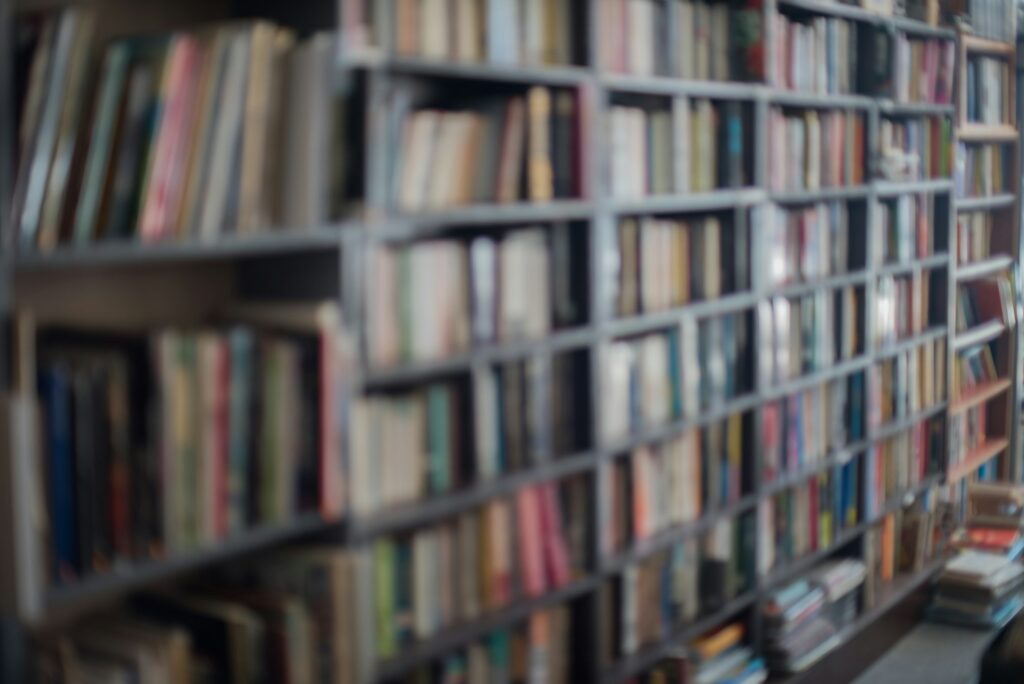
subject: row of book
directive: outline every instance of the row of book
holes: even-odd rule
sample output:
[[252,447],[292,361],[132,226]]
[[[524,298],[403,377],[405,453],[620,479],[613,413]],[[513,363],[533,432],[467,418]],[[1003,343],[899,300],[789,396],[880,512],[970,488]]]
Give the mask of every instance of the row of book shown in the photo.
[[807,575],[780,588],[773,593],[764,608],[767,640],[766,653],[768,665],[774,673],[783,676],[804,671],[841,643],[841,630],[857,618],[866,572],[864,562],[850,558],[836,558],[821,564]]
[[783,89],[824,94],[849,94],[858,92],[858,64],[857,59],[858,23],[840,18],[819,16],[806,21],[801,21],[780,12],[774,15],[774,39],[779,47],[773,66],[772,81],[775,86]]
[[958,353],[954,360],[951,392],[955,398],[959,398],[1000,379],[1000,376],[994,361],[992,346],[986,343],[969,347]]
[[151,337],[48,330],[40,333],[38,387],[45,430],[43,453],[53,548],[53,572],[57,582],[109,571],[127,562],[172,555],[215,543],[252,527],[285,523],[300,513],[338,516],[344,507],[338,408],[343,405],[343,361],[330,346],[338,339],[326,328],[323,333],[269,326],[266,318],[259,327],[240,325],[199,330],[158,330]]
[[974,458],[978,450],[986,446],[990,440],[998,439],[999,435],[989,435],[995,432],[989,425],[990,414],[988,402],[984,402],[951,416],[949,421],[948,442],[949,457],[948,462],[949,467],[953,468]]
[[952,143],[952,119],[948,117],[931,117],[905,118],[900,119],[882,118],[879,129],[879,173],[888,180],[917,180],[937,178],[950,178],[953,172]]
[[1000,243],[1006,232],[1005,225],[1005,219],[1001,216],[989,211],[977,211],[973,212],[958,212],[956,229],[957,265],[964,265],[984,260],[1002,251]]
[[876,282],[875,341],[877,346],[884,347],[923,333],[928,327],[944,324],[934,306],[930,298],[930,285],[934,276],[939,274],[916,271],[908,276],[880,276]]
[[848,444],[862,440],[865,436],[864,395],[864,373],[858,372],[793,394],[781,400],[765,404],[762,409],[760,444],[762,451],[762,479],[767,482],[776,480],[785,474],[795,472],[819,462]]
[[668,310],[691,302],[712,299],[749,288],[749,259],[748,230],[734,225],[728,216],[714,214],[683,219],[646,217],[622,219],[618,229],[618,250],[619,262],[616,304],[618,314],[624,316]]
[[611,164],[611,193],[616,198],[633,198],[651,195],[680,194],[746,186],[751,180],[752,150],[749,106],[736,100],[716,101],[707,98],[673,97],[669,106],[651,108],[626,104],[613,104],[608,117]]
[[[793,208],[773,205],[766,209],[761,229],[767,232],[765,261],[769,282],[773,287],[795,282],[809,282],[855,269],[864,262],[858,260],[857,245],[851,243],[850,238],[860,236],[856,226],[851,230],[851,207],[847,202],[831,201]],[[863,256],[861,239],[861,252],[859,256]]]
[[1017,15],[1016,6],[1012,0],[966,0],[964,9],[969,21],[971,33],[977,36],[1007,43],[1015,42],[1017,34]]
[[772,191],[805,190],[862,184],[865,180],[865,126],[863,114],[855,111],[789,110],[774,106],[769,114],[768,139],[771,186]]
[[888,504],[901,498],[907,491],[921,483],[924,479],[940,462],[942,456],[941,445],[942,428],[936,420],[919,423],[907,430],[878,442],[865,454],[865,508],[867,517],[874,520]]
[[572,249],[575,239],[572,226],[562,223],[547,230],[535,226],[511,231],[501,237],[479,236],[467,241],[451,239],[432,240],[379,248],[374,252],[371,267],[373,286],[367,301],[372,362],[381,368],[408,362],[437,360],[466,351],[473,346],[544,338],[553,328],[582,323],[584,293],[580,288]]
[[775,569],[816,550],[831,548],[841,531],[854,527],[862,519],[859,502],[860,482],[860,463],[857,457],[821,472],[759,503],[759,535],[763,542],[758,560],[758,572],[764,576]]
[[891,96],[895,101],[903,103],[918,103],[951,104],[954,100],[954,90],[956,47],[954,40],[934,38],[921,38],[900,32],[891,39]]
[[957,291],[957,331],[962,332],[991,321],[997,321],[1011,327],[1016,323],[1014,289],[1010,274],[1002,273],[992,276],[959,284]]
[[364,681],[369,661],[359,661],[362,625],[352,604],[356,567],[352,554],[333,547],[308,547],[281,552],[246,570],[205,577],[194,586],[146,594],[131,600],[128,604],[70,628],[43,644],[38,661],[40,681],[83,682],[165,681],[175,683],[202,681],[217,682],[287,681],[296,683]]
[[387,27],[387,48],[397,56],[489,63],[505,65],[566,65],[574,59],[574,26],[578,18],[574,14],[574,4],[568,0],[532,0],[520,3],[491,2],[484,0],[398,0],[394,5],[391,26]]
[[889,264],[907,264],[915,260],[929,257],[936,253],[936,232],[932,227],[937,225],[939,214],[936,209],[936,195],[927,193],[913,195],[902,195],[881,201],[876,205],[877,229],[873,262],[878,266]]
[[751,349],[752,319],[749,311],[717,316],[699,321],[685,320],[671,330],[610,342],[601,349],[602,389],[602,435],[605,440],[613,441],[648,429],[662,427],[672,420],[696,415],[702,409],[721,405],[726,401],[749,392],[753,385]]
[[414,642],[429,637],[454,624],[473,619],[527,597],[534,597],[570,583],[585,572],[588,557],[590,480],[581,475],[558,482],[525,487],[517,491],[514,497],[493,499],[475,511],[462,514],[458,518],[408,534],[378,539],[367,552],[372,554],[371,586],[362,589],[372,595],[375,628],[374,651],[376,658],[389,659]]
[[345,149],[341,133],[333,124],[343,116],[344,103],[325,88],[329,71],[331,40],[322,34],[299,43],[291,31],[261,20],[228,24],[196,31],[118,40],[107,46],[98,76],[91,69],[95,16],[71,10],[50,16],[37,27],[35,54],[25,75],[27,85],[21,122],[14,230],[21,248],[48,250],[61,243],[87,244],[98,240],[131,239],[154,242],[196,238],[210,241],[228,233],[251,233],[282,226],[303,227],[322,224],[341,209],[345,184]]
[[1012,124],[1011,81],[1014,77],[1010,66],[1005,59],[979,55],[969,55],[966,65],[965,104],[965,115],[968,122],[990,125]]
[[398,210],[409,212],[436,210],[476,203],[542,202],[579,195],[578,148],[579,144],[577,95],[570,90],[533,86],[523,94],[499,95],[476,99],[468,106],[439,109],[416,107],[406,91],[395,96],[389,116],[390,139],[395,151],[392,157],[390,199]]
[[958,146],[954,176],[955,187],[958,197],[982,197],[1014,192],[1012,168],[1013,151],[1009,146],[999,143],[967,143],[961,142]]
[[940,511],[934,488],[919,495],[910,506],[905,506],[887,514],[864,532],[864,560],[867,570],[867,576],[864,588],[864,603],[866,607],[873,607],[881,597],[883,588],[899,576],[921,572],[926,564],[938,551],[936,540],[940,532],[938,528]]
[[868,402],[871,409],[869,415],[872,427],[878,427],[909,416],[934,406],[946,398],[946,338],[938,338],[918,345],[877,362],[870,368]]
[[706,511],[713,511],[738,501],[751,484],[745,477],[751,466],[746,460],[752,444],[753,414],[734,414],[724,420],[714,422],[699,428],[692,428],[660,444],[637,447],[629,455],[614,462],[609,480],[610,519],[602,528],[606,535],[602,547],[612,552],[624,550],[630,541],[641,541],[658,533],[696,520]]
[[759,6],[696,0],[610,0],[600,3],[600,63],[607,70],[620,73],[671,76],[688,80],[743,81],[759,80],[763,71],[763,40],[760,34],[761,11]]
[[823,370],[841,360],[850,360],[863,349],[863,290],[855,285],[831,290],[820,290],[812,294],[789,298],[780,296],[759,304],[758,312],[760,336],[759,373],[772,382],[780,382]]
[[754,518],[752,514],[719,521],[700,538],[690,538],[655,552],[625,567],[621,574],[602,584],[599,597],[607,619],[602,622],[601,646],[602,662],[610,663],[647,645],[664,639],[673,631],[702,615],[712,613],[752,587],[754,566]]

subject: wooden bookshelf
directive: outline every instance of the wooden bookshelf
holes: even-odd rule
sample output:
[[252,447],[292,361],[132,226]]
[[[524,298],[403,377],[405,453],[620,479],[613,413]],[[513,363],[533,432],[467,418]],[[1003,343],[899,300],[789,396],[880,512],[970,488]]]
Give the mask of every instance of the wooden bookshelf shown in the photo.
[[[63,288],[74,303],[76,278],[116,271],[130,280],[157,267],[185,280],[197,265],[221,274],[232,294],[263,296],[279,265],[289,285],[282,293],[290,297],[326,292],[344,307],[358,341],[352,395],[361,398],[422,388],[441,379],[462,378],[473,396],[472,374],[506,364],[578,353],[587,356],[579,401],[589,422],[586,446],[444,492],[331,522],[300,519],[280,528],[258,529],[212,548],[48,589],[43,620],[58,622],[89,614],[124,597],[240,560],[257,564],[261,554],[310,537],[359,554],[388,539],[440,525],[534,486],[588,476],[588,561],[583,573],[534,597],[516,599],[398,648],[397,655],[365,662],[368,684],[400,677],[554,606],[587,601],[592,628],[579,636],[589,655],[579,681],[620,683],[647,670],[687,642],[735,618],[748,622],[751,644],[760,651],[766,645],[759,613],[770,593],[845,549],[862,556],[868,529],[944,480],[954,484],[1011,446],[1013,435],[994,437],[955,467],[943,467],[885,501],[877,515],[865,519],[867,496],[858,492],[859,522],[833,535],[831,544],[758,574],[756,557],[768,539],[753,535],[754,567],[744,569],[750,585],[692,622],[672,625],[658,642],[644,644],[605,667],[599,660],[595,634],[601,622],[618,619],[597,606],[599,590],[647,558],[757,512],[768,500],[853,462],[863,478],[867,454],[885,442],[1004,394],[1015,399],[1011,369],[1000,368],[1000,378],[952,402],[947,385],[934,402],[896,413],[884,424],[872,425],[865,410],[861,434],[772,479],[763,477],[765,445],[760,438],[767,407],[857,376],[863,379],[864,402],[869,402],[870,377],[884,365],[944,341],[942,361],[950,372],[956,351],[1006,335],[1007,325],[995,322],[956,332],[956,283],[1013,268],[1017,256],[999,255],[968,265],[957,265],[955,224],[958,212],[1014,208],[1018,199],[1013,191],[985,197],[958,198],[952,174],[876,178],[881,123],[928,119],[950,121],[953,134],[963,143],[998,142],[1016,146],[1015,126],[967,124],[958,103],[899,101],[892,94],[802,92],[777,86],[766,73],[752,82],[695,80],[666,73],[623,74],[603,64],[600,0],[571,3],[579,13],[572,29],[580,54],[560,65],[472,62],[394,54],[387,46],[363,45],[344,51],[350,30],[338,15],[322,28],[342,30],[336,82],[360,94],[351,116],[358,120],[358,209],[309,229],[285,228],[169,244],[101,242],[79,247],[61,245],[49,252],[19,251],[0,261],[0,305],[5,316],[34,303],[30,282],[48,281],[48,292]],[[556,223],[586,235],[583,265],[582,319],[533,339],[480,343],[439,358],[375,365],[369,324],[376,285],[368,272],[374,250],[438,240],[465,241],[538,226],[549,234]],[[550,200],[401,209],[391,195],[393,158],[403,144],[389,138],[388,125],[398,100],[422,96],[443,110],[460,92],[518,94],[533,86],[572,91],[578,110],[572,126],[579,148],[579,193]],[[602,407],[614,389],[608,386],[602,353],[610,344],[749,312],[751,387],[697,409],[607,440],[602,433]],[[617,460],[736,415],[751,415],[749,480],[739,497],[611,551],[602,547],[599,522],[614,509],[606,483]],[[612,190],[613,146],[607,125],[616,104],[674,103],[678,97],[744,106],[749,169],[736,187],[618,197]],[[621,256],[617,235],[621,220],[641,218],[694,220],[715,213],[747,236],[750,259],[744,287],[660,309],[620,314],[612,303]],[[767,305],[848,290],[856,292],[854,348],[848,356],[779,378],[760,374],[760,340],[772,339],[757,315]],[[822,187],[775,188],[768,149],[772,143],[771,113],[775,108],[804,117],[839,114],[863,117],[863,179]],[[837,271],[771,284],[763,257],[774,247],[760,220],[768,210],[800,211],[834,203],[848,212],[847,252],[857,238],[860,257]],[[957,56],[980,52],[1014,61],[1015,48],[904,18],[879,16],[850,4],[812,0],[780,0],[763,4],[762,25],[772,27],[777,13],[850,20],[866,32],[906,34],[917,39],[959,40]],[[882,343],[875,338],[880,280],[928,280],[945,314],[928,315],[916,332]],[[929,250],[882,263],[879,231],[885,204],[919,196],[934,200]],[[879,601],[842,630],[839,641],[845,644],[933,576],[942,557],[884,587]],[[13,140],[13,98],[5,69],[10,2],[0,2],[0,135]],[[9,216],[4,169],[14,164],[6,145],[0,161],[0,216]],[[771,27],[764,48],[769,59],[783,46]],[[470,435],[477,429],[472,400],[463,416]],[[394,3],[381,3],[380,18],[394,20]],[[345,0],[338,4],[342,14],[355,3]]]

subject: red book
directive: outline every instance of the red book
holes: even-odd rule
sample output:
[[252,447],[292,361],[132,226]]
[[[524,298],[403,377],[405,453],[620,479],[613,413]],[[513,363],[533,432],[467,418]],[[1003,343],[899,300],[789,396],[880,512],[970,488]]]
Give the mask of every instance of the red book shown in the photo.
[[1020,531],[1014,528],[970,527],[965,530],[963,544],[971,547],[1003,553],[1007,551],[1017,544],[1020,538]]
[[555,484],[549,483],[542,486],[539,493],[539,497],[542,505],[543,537],[545,549],[544,558],[548,577],[552,586],[557,587],[568,584],[571,579],[571,566],[565,538],[562,514],[557,495]]
[[516,503],[518,523],[517,530],[519,541],[519,557],[523,591],[528,596],[536,596],[542,594],[546,587],[544,561],[542,547],[544,537],[538,498],[535,488],[528,487],[519,491],[516,496]]

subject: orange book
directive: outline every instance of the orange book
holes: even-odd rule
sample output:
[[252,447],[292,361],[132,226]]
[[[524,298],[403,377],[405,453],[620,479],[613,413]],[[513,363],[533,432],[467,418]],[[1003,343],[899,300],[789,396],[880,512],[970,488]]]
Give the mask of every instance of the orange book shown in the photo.
[[632,503],[633,533],[637,539],[643,539],[651,533],[648,500],[651,494],[648,490],[647,472],[650,456],[649,447],[639,447],[633,454],[631,460],[633,491]]
[[695,641],[691,645],[691,649],[698,657],[700,662],[705,662],[719,655],[740,642],[744,633],[743,623],[736,622],[725,626],[718,630]]
[[889,514],[884,518],[882,526],[881,573],[881,577],[883,581],[892,581],[894,574],[894,565],[895,523],[893,514]]

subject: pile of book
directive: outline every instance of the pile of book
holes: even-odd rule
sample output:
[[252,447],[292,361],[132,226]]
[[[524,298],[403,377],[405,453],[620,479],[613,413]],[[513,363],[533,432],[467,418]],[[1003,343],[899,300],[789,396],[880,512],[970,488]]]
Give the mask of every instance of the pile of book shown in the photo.
[[1002,554],[971,550],[967,550],[950,560],[938,578],[934,598],[928,610],[928,616],[933,620],[971,627],[988,629],[1001,627],[1011,620],[1024,605],[1021,590],[1024,585],[1024,566]]
[[1015,176],[1012,172],[1013,151],[1011,147],[998,143],[967,143],[961,142],[958,146],[954,178],[957,197],[980,197],[1013,192],[1013,180]]
[[618,104],[612,106],[608,117],[611,163],[611,193],[617,198],[635,198],[650,195],[680,194],[746,186],[751,180],[752,145],[749,107],[736,100],[715,100],[677,96],[665,107],[647,107]]
[[772,670],[781,674],[797,673],[808,668],[841,642],[843,628],[856,618],[861,588],[865,579],[865,565],[857,559],[836,559],[821,565],[804,578],[795,581],[774,593],[769,599],[764,609],[767,644],[767,661]]
[[363,681],[372,662],[361,658],[366,629],[350,599],[355,595],[355,558],[337,547],[309,547],[286,551],[242,571],[202,580],[197,586],[141,596],[115,612],[99,615],[62,633],[39,657],[40,681],[97,682],[243,682],[266,681],[306,684],[316,681],[347,682]]
[[1024,537],[1021,533],[1024,526],[1024,487],[1010,483],[997,482],[991,483],[972,482],[967,486],[967,511],[964,527],[953,537],[953,544],[959,548],[1001,554],[1012,560],[1019,558],[1024,551]]
[[957,327],[958,333],[991,321],[997,321],[1011,327],[1016,323],[1014,289],[1011,274],[1004,272],[991,277],[968,281],[958,287]]
[[520,94],[498,94],[474,98],[464,106],[441,109],[414,106],[408,97],[396,100],[390,120],[389,138],[395,151],[391,164],[391,200],[400,211],[414,212],[429,209],[436,210],[476,203],[542,202],[578,195],[578,96],[570,90],[535,86]]
[[759,684],[767,679],[767,672],[763,659],[755,655],[751,646],[742,642],[747,630],[742,622],[732,622],[692,642],[686,650],[691,678],[685,681],[700,684],[710,684],[720,682],[727,682],[735,684]]
[[344,106],[329,89],[332,38],[321,34],[299,43],[291,31],[264,21],[237,22],[194,31],[119,40],[107,46],[99,75],[91,71],[95,18],[87,12],[68,10],[51,16],[37,26],[35,55],[23,76],[27,85],[22,112],[13,228],[22,249],[50,249],[61,243],[85,244],[98,240],[135,238],[148,242],[217,238],[225,234],[259,232],[274,226],[306,227],[321,224],[341,211],[345,181],[345,149],[335,122]]
[[767,481],[773,481],[785,473],[795,471],[821,461],[831,452],[837,451],[850,442],[857,442],[863,437],[864,417],[863,405],[864,395],[864,373],[854,373],[847,377],[830,381],[790,395],[781,400],[767,404],[762,409],[761,433],[762,463],[762,477]]
[[569,0],[537,0],[523,3],[489,2],[482,0],[400,0],[394,4],[393,13],[379,13],[391,19],[390,48],[399,56],[466,61],[485,61],[496,64],[553,65],[569,64],[573,56],[574,23],[573,11],[574,3]]
[[255,526],[285,524],[299,513],[338,515],[343,511],[343,476],[337,413],[344,401],[343,360],[333,354],[340,339],[334,305],[328,304],[286,317],[268,308],[238,310],[238,318],[259,324],[195,330],[158,330],[150,336],[49,329],[40,332],[38,384],[44,427],[45,489],[49,494],[55,578],[61,581],[107,571],[125,562],[162,557],[208,545]]

